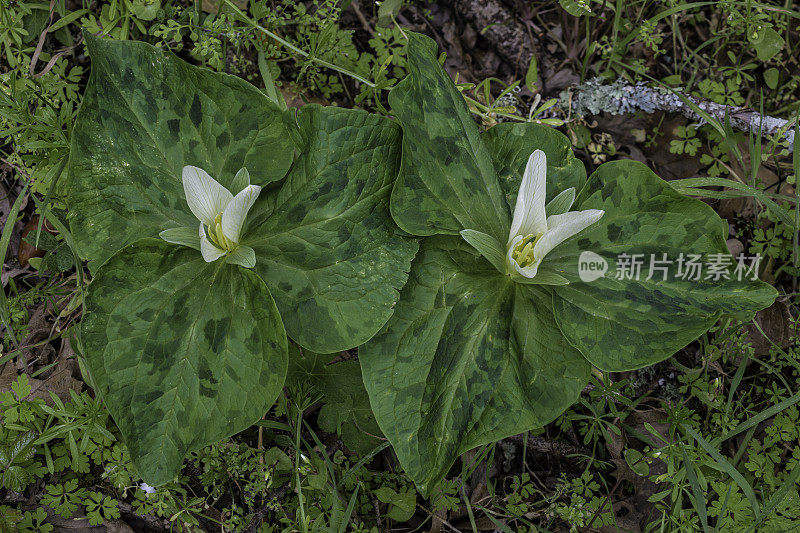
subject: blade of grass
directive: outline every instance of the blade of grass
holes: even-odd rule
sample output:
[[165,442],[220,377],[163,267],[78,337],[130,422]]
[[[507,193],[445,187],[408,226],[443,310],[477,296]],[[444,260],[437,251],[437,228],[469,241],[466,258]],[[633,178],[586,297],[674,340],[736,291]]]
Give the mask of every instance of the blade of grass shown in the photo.
[[[26,195],[28,188],[27,182],[12,206],[3,229],[2,236],[0,239],[0,277],[5,266],[5,258],[10,242],[12,233],[23,201]],[[13,332],[10,315],[4,289],[0,285],[0,318],[10,339],[17,348],[19,348],[19,344]]]
[[733,467],[736,467],[747,449],[747,447],[755,432],[756,427],[751,427],[747,432],[742,440],[738,445],[737,451],[732,460]]
[[[800,228],[800,154],[797,145],[800,138],[800,108],[795,121],[795,134],[793,142],[793,170],[795,178],[794,188],[795,190],[795,228]],[[796,270],[800,264],[800,231],[795,231],[793,238],[793,264]],[[793,276],[793,290],[797,291],[797,285],[798,275]]]
[[745,533],[750,533],[754,532],[761,522],[770,516],[780,504],[786,496],[790,490],[792,490],[800,477],[800,468],[793,468],[787,477],[776,492],[772,494],[761,518],[755,521]]
[[298,495],[299,517],[300,523],[303,533],[308,533],[308,524],[306,519],[304,499],[299,473],[301,468],[299,464],[301,453],[300,443],[301,437],[301,433],[303,422],[303,410],[297,405],[297,418],[295,428],[296,432],[294,446],[295,458],[294,473],[296,486],[296,490]]
[[287,107],[286,103],[282,95],[275,85],[274,81],[267,64],[263,51],[258,51],[258,67],[265,85],[265,91],[269,99],[273,101],[280,109],[285,111]]
[[[56,185],[60,178],[66,165],[68,159],[65,157],[60,160],[58,164],[50,171],[46,174],[45,180],[51,181],[42,203],[45,209],[40,218],[35,239],[35,246],[38,246],[41,231],[45,219],[49,218],[49,204]],[[51,171],[54,174],[51,176]]]
[[718,439],[718,442],[722,442],[748,429],[757,425],[765,420],[774,416],[784,410],[800,401],[800,391],[794,395],[750,418],[747,421],[743,422]]
[[732,380],[728,396],[728,400],[727,405],[733,405],[733,396],[739,385],[744,375],[744,373],[750,358],[749,355],[743,359],[738,368]]
[[375,448],[356,463],[345,473],[337,484],[337,488],[351,475],[371,460],[376,455],[391,445],[388,440]]
[[718,519],[714,529],[714,533],[719,533],[719,528],[722,522],[721,518],[725,515],[725,512],[727,508],[731,492],[732,492],[732,485],[729,485],[723,503],[722,507],[717,515]]
[[679,443],[683,457],[687,478],[693,491],[693,505],[700,519],[704,532],[709,533],[707,510],[705,498],[705,494],[699,484],[693,463],[690,460],[683,444]]
[[[316,445],[319,449],[327,468],[329,476],[337,497],[341,497],[336,489],[337,485],[335,481],[336,470],[327,453],[326,448],[319,439],[307,421],[303,421],[305,426],[309,432]],[[313,451],[313,450],[309,445],[309,450]]]
[[463,500],[465,504],[467,510],[468,516],[473,533],[479,533],[477,528],[471,503],[467,497],[464,488],[464,484],[460,488],[460,493]]
[[754,512],[756,519],[760,518],[760,508],[755,493],[750,485],[738,470],[735,469],[718,451],[687,424],[682,424],[682,428],[684,432],[694,438],[700,445],[715,461],[719,469],[726,473],[737,483],[748,500]]
[[[763,203],[770,212],[785,224],[791,228],[796,228],[795,222],[786,211],[782,209],[762,191],[742,183],[724,178],[705,177],[703,178],[691,178],[675,180],[668,182],[679,192],[686,194],[684,190],[691,192],[700,187],[719,186],[730,188],[745,193],[740,196],[751,196]],[[723,192],[728,193],[731,191],[703,191],[704,194],[712,194],[716,192]]]
[[347,509],[345,510],[345,514],[339,528],[339,533],[345,533],[351,519],[357,499],[360,486],[360,483],[356,485],[355,490],[349,501]]
[[505,524],[494,518],[490,512],[482,506],[476,505],[476,507],[482,510],[487,518],[499,529],[504,533],[515,533],[509,529]]

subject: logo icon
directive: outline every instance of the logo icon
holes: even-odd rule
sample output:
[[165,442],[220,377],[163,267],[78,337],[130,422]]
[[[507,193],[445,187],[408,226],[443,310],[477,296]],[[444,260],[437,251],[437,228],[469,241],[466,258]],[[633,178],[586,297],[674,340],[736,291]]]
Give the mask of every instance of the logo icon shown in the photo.
[[578,273],[581,280],[588,283],[596,280],[604,276],[608,269],[608,263],[603,257],[591,251],[584,251],[579,255],[578,266]]

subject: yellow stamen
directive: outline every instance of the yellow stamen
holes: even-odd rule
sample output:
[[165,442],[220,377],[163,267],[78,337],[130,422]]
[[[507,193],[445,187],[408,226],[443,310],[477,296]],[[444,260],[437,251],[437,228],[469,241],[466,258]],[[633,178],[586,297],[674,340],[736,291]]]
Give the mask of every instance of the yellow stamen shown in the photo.
[[222,213],[221,213],[215,217],[214,226],[208,228],[208,236],[212,243],[219,248],[231,252],[236,248],[236,244],[229,240],[224,234],[221,227]]
[[533,249],[538,240],[542,237],[543,233],[528,234],[518,243],[514,247],[512,253],[512,257],[520,267],[526,267],[532,265],[535,261]]

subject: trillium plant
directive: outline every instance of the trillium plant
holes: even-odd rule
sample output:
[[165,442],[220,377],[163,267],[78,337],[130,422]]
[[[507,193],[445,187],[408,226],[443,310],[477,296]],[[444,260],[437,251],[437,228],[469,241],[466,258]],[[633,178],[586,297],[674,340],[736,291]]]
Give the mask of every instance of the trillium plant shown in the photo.
[[420,247],[394,313],[382,330],[358,350],[364,381],[378,425],[393,446],[402,465],[423,492],[429,492],[447,473],[456,458],[466,450],[549,423],[573,403],[588,382],[592,367],[607,371],[632,370],[663,360],[702,334],[724,314],[747,317],[774,301],[776,290],[761,281],[728,279],[685,280],[607,275],[587,282],[580,278],[579,259],[585,251],[607,263],[609,272],[620,270],[619,256],[678,257],[680,253],[728,255],[725,241],[727,226],[706,203],[682,196],[640,162],[616,161],[601,165],[588,179],[565,137],[553,129],[530,123],[500,123],[481,134],[456,86],[438,64],[436,44],[425,36],[410,33],[407,48],[409,75],[389,93],[389,102],[403,129],[403,162],[391,196],[391,214],[401,229],[420,238]]
[[[359,110],[311,105],[287,111],[244,80],[194,67],[148,44],[86,38],[93,69],[73,132],[66,192],[72,237],[91,274],[79,346],[89,382],[108,407],[145,483],[152,487],[175,479],[186,454],[249,427],[268,411],[283,388],[290,356],[313,368],[329,354],[357,347],[361,373],[347,369],[351,385],[362,377],[376,424],[392,445],[403,467],[424,493],[430,492],[465,450],[551,422],[576,400],[593,370],[624,371],[660,362],[699,336],[725,314],[746,319],[775,300],[775,289],[755,279],[681,279],[674,277],[581,276],[578,259],[587,252],[617,272],[625,255],[726,254],[724,222],[704,203],[683,196],[643,165],[629,160],[606,163],[589,176],[561,132],[533,123],[501,123],[481,133],[456,86],[440,67],[434,42],[411,32],[407,48],[409,75],[388,94],[394,120]],[[327,390],[336,391],[333,371],[325,378]]]
[[256,88],[238,78],[194,67],[146,43],[103,40],[87,36],[91,75],[72,137],[67,194],[71,229],[78,252],[88,260],[93,277],[86,300],[81,339],[88,378],[109,409],[144,481],[154,486],[173,480],[186,453],[250,427],[268,411],[283,387],[287,371],[289,340],[310,351],[329,353],[355,347],[372,337],[389,318],[418,246],[413,239],[399,235],[389,213],[389,195],[400,165],[400,126],[385,118],[355,110],[307,106],[295,113],[281,109]]

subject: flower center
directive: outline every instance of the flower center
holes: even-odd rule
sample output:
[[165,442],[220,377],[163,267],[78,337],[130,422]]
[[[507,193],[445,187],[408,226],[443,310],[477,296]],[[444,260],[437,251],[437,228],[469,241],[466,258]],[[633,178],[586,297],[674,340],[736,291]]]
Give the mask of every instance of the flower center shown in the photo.
[[221,226],[222,212],[215,217],[214,226],[207,228],[209,240],[216,246],[221,249],[231,252],[236,248],[236,243],[233,242],[224,235]]
[[543,233],[528,234],[519,242],[513,247],[512,256],[519,266],[524,268],[533,264],[535,260],[533,249],[536,243],[542,237]]

